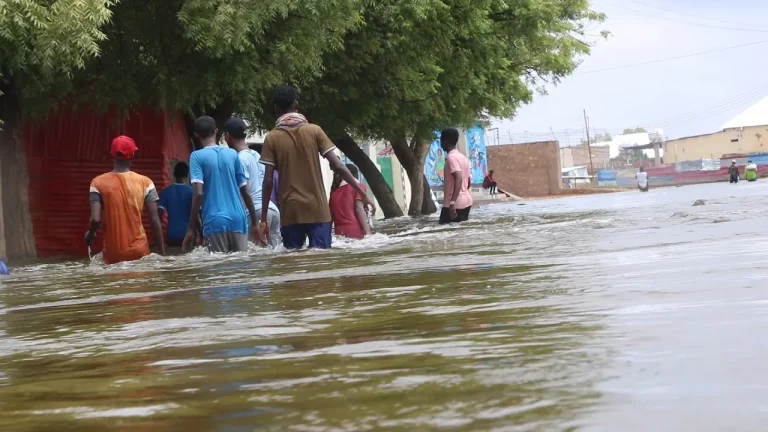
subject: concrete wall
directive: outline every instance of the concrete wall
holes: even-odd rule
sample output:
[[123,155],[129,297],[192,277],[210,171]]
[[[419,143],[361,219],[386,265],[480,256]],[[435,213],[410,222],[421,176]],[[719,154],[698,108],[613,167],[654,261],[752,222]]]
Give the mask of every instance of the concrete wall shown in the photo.
[[560,163],[561,169],[568,168],[576,166],[575,162],[574,164],[573,152],[571,147],[565,147],[560,149]]
[[562,188],[559,143],[554,141],[492,146],[487,147],[489,168],[494,170],[494,176],[500,188],[519,196],[528,197],[544,196],[558,194]]
[[683,138],[667,141],[664,146],[664,162],[668,164],[683,161],[702,159],[717,159],[729,154],[761,153],[768,152],[768,126],[748,127],[741,130],[731,129],[710,134]]
[[[561,168],[568,168],[576,166],[590,166],[590,149],[585,145],[578,146],[566,147],[560,149],[560,156]],[[595,169],[606,167],[610,165],[610,148],[607,146],[591,146],[592,160],[592,164]]]

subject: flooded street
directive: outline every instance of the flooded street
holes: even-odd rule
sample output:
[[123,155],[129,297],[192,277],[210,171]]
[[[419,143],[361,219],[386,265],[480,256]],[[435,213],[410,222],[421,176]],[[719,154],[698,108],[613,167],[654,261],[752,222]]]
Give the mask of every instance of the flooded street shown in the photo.
[[201,251],[185,257],[150,257],[140,262],[107,267],[82,263],[48,264],[15,269],[12,277],[0,280],[0,431],[274,431],[457,430],[498,431],[763,430],[768,419],[768,383],[763,376],[768,349],[759,336],[768,324],[768,181],[752,184],[711,184],[637,192],[491,205],[475,211],[469,224],[438,228],[435,218],[418,221],[402,219],[377,224],[378,234],[361,242],[338,241],[333,251],[292,254],[255,250],[248,256],[213,257]]

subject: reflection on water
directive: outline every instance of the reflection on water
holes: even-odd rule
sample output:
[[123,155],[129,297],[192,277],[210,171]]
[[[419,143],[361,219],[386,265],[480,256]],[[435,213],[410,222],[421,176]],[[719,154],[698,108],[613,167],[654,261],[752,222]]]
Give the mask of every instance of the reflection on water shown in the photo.
[[[766,420],[766,384],[760,379],[765,351],[757,336],[768,318],[766,223],[768,183],[733,186],[723,184],[654,190],[647,194],[629,193],[490,206],[473,213],[473,221],[456,227],[438,227],[433,219],[401,219],[380,224],[380,233],[360,242],[338,240],[335,250],[292,254],[255,250],[243,255],[211,256],[201,250],[184,257],[149,257],[140,262],[108,266],[72,262],[25,267],[0,282],[0,430],[250,431],[427,430],[446,428],[458,430],[761,430]],[[695,199],[707,199],[706,206],[691,207]]]

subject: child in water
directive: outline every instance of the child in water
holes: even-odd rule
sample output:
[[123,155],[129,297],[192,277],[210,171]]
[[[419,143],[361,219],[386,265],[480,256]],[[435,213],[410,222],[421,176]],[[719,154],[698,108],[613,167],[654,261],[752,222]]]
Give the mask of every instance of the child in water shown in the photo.
[[[334,180],[329,204],[336,235],[357,239],[361,239],[371,234],[370,221],[363,201],[363,197],[350,185],[342,179],[340,175],[336,174]],[[351,164],[347,164],[346,167],[356,179],[359,175],[357,167]]]

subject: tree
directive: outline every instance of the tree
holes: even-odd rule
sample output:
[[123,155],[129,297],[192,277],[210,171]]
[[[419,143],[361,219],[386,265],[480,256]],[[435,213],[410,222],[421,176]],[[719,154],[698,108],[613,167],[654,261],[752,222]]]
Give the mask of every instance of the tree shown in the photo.
[[[31,219],[28,207],[28,179],[21,128],[25,98],[43,95],[68,82],[75,69],[83,68],[87,61],[99,54],[99,44],[106,37],[100,29],[111,17],[110,7],[115,3],[110,0],[20,0],[0,3],[0,187],[2,191],[2,213],[0,217],[0,238],[5,234],[6,253],[9,259],[21,258],[35,255],[35,249]],[[12,228],[3,230],[2,223]]]
[[[610,133],[606,132],[604,133],[596,134],[595,136],[591,137],[590,138],[590,143],[594,143],[607,142],[612,141],[613,138]],[[581,145],[586,145],[587,141],[585,137],[580,140]]]
[[434,131],[449,126],[468,126],[492,116],[511,117],[520,105],[531,101],[534,91],[543,83],[556,83],[576,67],[579,56],[589,53],[589,44],[581,40],[586,23],[601,20],[602,15],[590,11],[586,0],[567,0],[556,2],[534,0],[509,6],[509,2],[494,0],[465,1],[461,0],[391,0],[367,3],[363,15],[363,26],[345,34],[343,49],[325,53],[326,71],[318,81],[303,91],[303,97],[311,108],[313,118],[336,136],[357,136],[388,140],[411,180],[412,194],[409,210],[411,216],[435,211],[424,176],[424,162]]
[[625,128],[623,132],[622,131],[622,135],[625,135],[637,133],[644,133],[648,131],[645,128],[641,127],[637,127],[635,128]]

